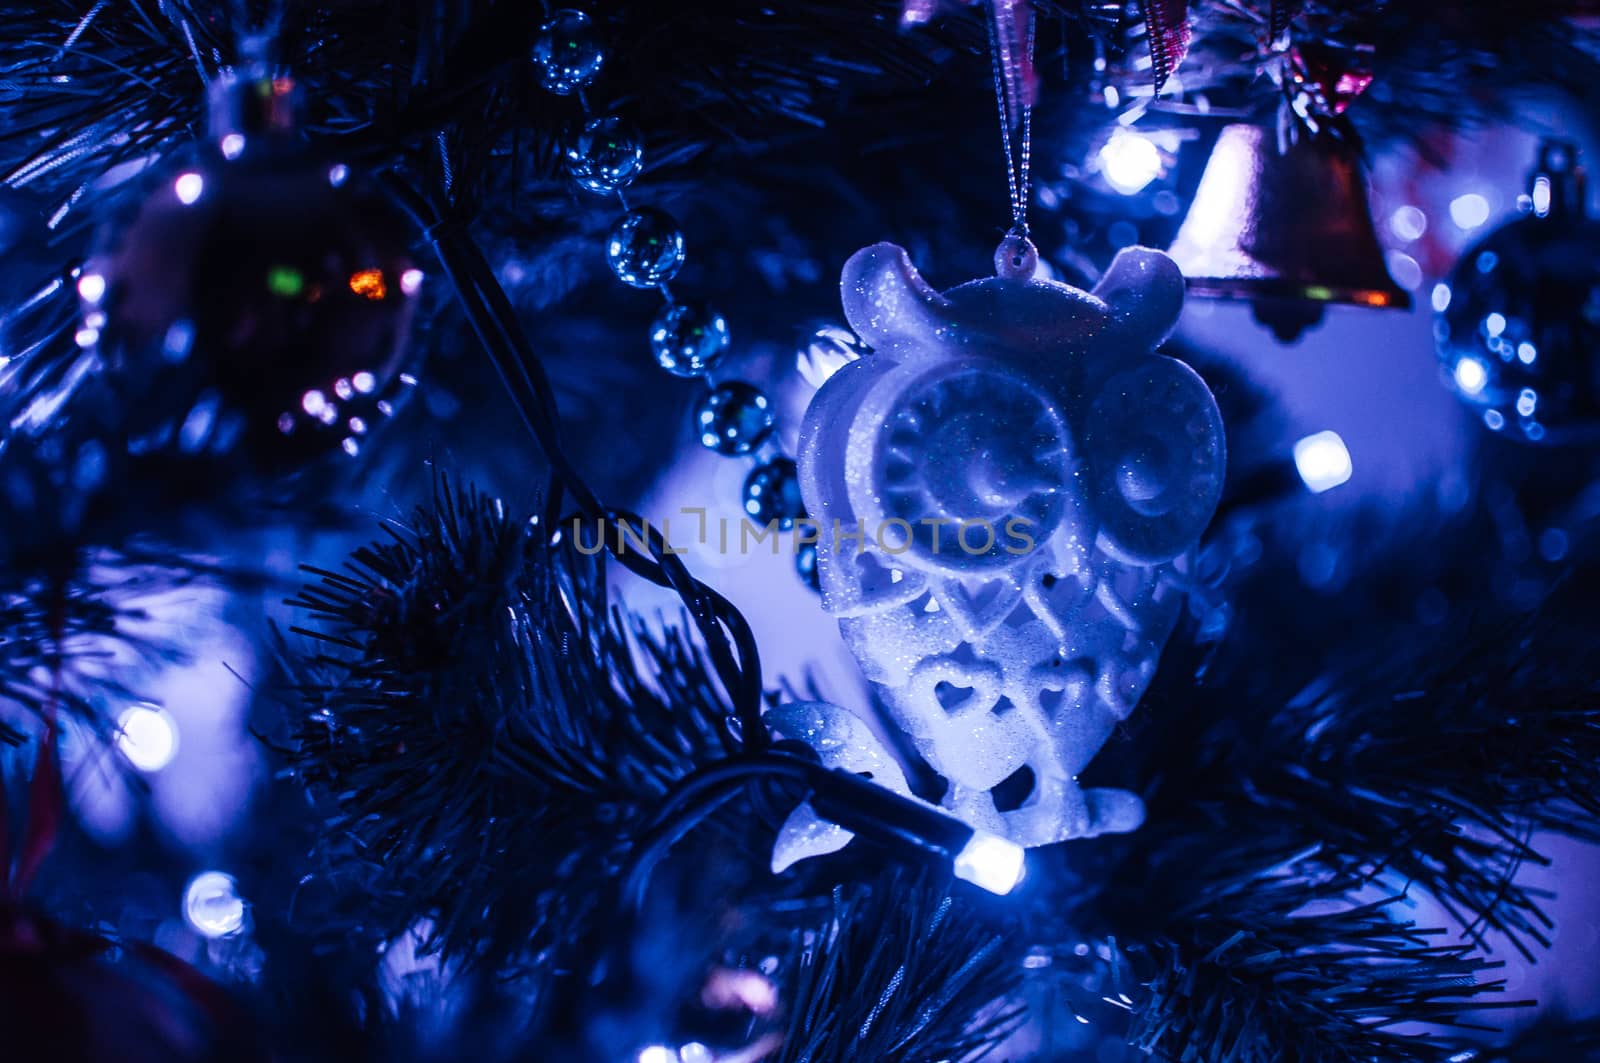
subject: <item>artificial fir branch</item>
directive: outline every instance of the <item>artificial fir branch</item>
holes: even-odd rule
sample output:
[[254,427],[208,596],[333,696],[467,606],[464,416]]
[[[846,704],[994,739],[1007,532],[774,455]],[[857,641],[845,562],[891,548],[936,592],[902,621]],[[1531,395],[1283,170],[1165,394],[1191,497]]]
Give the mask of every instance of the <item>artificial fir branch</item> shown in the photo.
[[1600,1058],[1600,1019],[1592,1018],[1583,1019],[1571,1017],[1558,1010],[1522,1026],[1497,1045],[1464,1054],[1459,1063],[1544,1063],[1556,1060],[1586,1061]]
[[[1417,570],[1418,537],[1404,534],[1373,553],[1359,583],[1295,624],[1269,606],[1286,574],[1266,564],[1238,588],[1236,627],[1218,648],[1171,645],[1146,706],[1151,715],[1135,741],[1150,776],[1147,825],[1127,838],[1086,845],[1064,855],[1073,872],[1050,877],[1050,896],[1084,925],[1165,956],[1154,992],[1139,1005],[1136,1032],[1145,1042],[1180,1059],[1229,1045],[1227,1059],[1275,1059],[1279,1039],[1297,1030],[1316,1040],[1299,1059],[1372,1058],[1368,1026],[1428,1017],[1453,1022],[1467,1006],[1482,953],[1508,943],[1527,953],[1549,942],[1543,895],[1518,876],[1525,862],[1543,862],[1529,838],[1551,832],[1593,840],[1600,779],[1600,700],[1583,651],[1596,636],[1590,608],[1595,569],[1580,563],[1535,614],[1423,628],[1408,620],[1385,620],[1373,600],[1414,601],[1415,588],[1443,578],[1459,596],[1486,568],[1482,527],[1424,530],[1435,565]],[[1437,903],[1454,938],[1442,950],[1424,942],[1388,955],[1406,977],[1361,983],[1368,995],[1330,996],[1318,986],[1327,956],[1367,935],[1402,944],[1412,936],[1393,909],[1366,903],[1397,892]],[[1271,979],[1239,983],[1232,1007],[1197,987],[1228,987],[1227,965],[1264,955]],[[1434,1058],[1445,1051],[1426,1042],[1398,1042],[1386,1049],[1402,1058]],[[1419,992],[1460,978],[1461,995],[1431,1002]],[[1342,894],[1363,902],[1357,906],[1325,908]]]
[[1483,977],[1499,965],[1476,956],[1469,945],[1437,944],[1445,930],[1419,927],[1398,913],[1399,898],[1356,903],[1349,897],[1360,881],[1315,881],[1292,869],[1242,877],[1229,884],[1204,873],[1211,887],[1203,911],[1176,913],[1188,929],[1154,947],[1143,996],[1134,1006],[1131,1043],[1161,1058],[1216,1063],[1269,1063],[1276,1061],[1444,1060],[1462,1049],[1460,1037],[1419,1031],[1414,1024],[1460,1029],[1472,1028],[1471,1010],[1508,1004],[1479,999],[1502,986]]
[[819,923],[805,930],[797,965],[786,981],[786,1027],[782,1044],[771,1063],[851,1063],[862,1060],[908,1063],[936,1060],[967,1061],[987,1056],[1019,1025],[1023,1015],[1014,1002],[1022,971],[1016,931],[991,925],[955,901],[938,881],[909,872],[890,872],[874,881],[836,889],[831,908]]
[[[1422,143],[1431,131],[1509,119],[1519,95],[1542,86],[1592,102],[1597,62],[1595,29],[1576,20],[1582,5],[1555,0],[1508,5],[1496,0],[1469,0],[1443,5],[1426,0],[1308,0],[1287,13],[1287,41],[1292,45],[1329,49],[1345,58],[1350,70],[1374,74],[1373,86],[1354,103],[1350,113],[1368,144]],[[1268,26],[1269,4],[1227,0],[1198,0],[1191,6],[1196,32],[1189,60],[1181,71],[1186,91],[1221,93],[1222,99],[1241,99],[1256,71],[1281,61],[1281,41],[1276,42]]]
[[163,596],[204,581],[229,582],[229,575],[193,557],[148,547],[119,550],[101,549],[69,557],[71,564],[55,577],[0,564],[0,742],[13,742],[21,736],[6,717],[13,708],[40,718],[58,712],[77,719],[92,730],[109,731],[108,709],[140,700],[138,679],[186,659],[181,633],[163,625],[147,610]]
[[490,953],[500,961],[573,937],[623,851],[630,822],[694,764],[725,752],[719,738],[725,710],[705,659],[676,633],[654,634],[607,605],[605,583],[567,548],[548,546],[540,528],[487,496],[440,481],[435,499],[405,524],[388,526],[389,539],[356,551],[341,572],[325,572],[293,602],[308,618],[291,665],[296,693],[292,764],[328,801],[335,829],[351,838],[375,867],[378,900],[371,918],[390,937],[423,918],[433,919],[433,936],[451,956]]
[[[1201,837],[1222,823],[1249,823],[1254,839],[1282,838],[1286,848],[1317,844],[1328,865],[1415,886],[1440,901],[1467,932],[1482,941],[1487,931],[1525,952],[1547,942],[1548,921],[1540,911],[1539,898],[1515,880],[1522,862],[1544,862],[1528,842],[1532,833],[1548,831],[1595,838],[1600,765],[1600,699],[1572,662],[1572,633],[1559,631],[1578,601],[1570,595],[1549,605],[1549,617],[1510,628],[1499,620],[1474,631],[1444,630],[1402,655],[1384,641],[1347,667],[1324,675],[1279,709],[1259,716],[1200,714],[1176,728],[1190,739],[1191,764],[1170,760],[1154,797],[1156,832],[1183,850],[1182,832]],[[1229,698],[1234,688],[1227,682],[1202,681],[1201,695]]]

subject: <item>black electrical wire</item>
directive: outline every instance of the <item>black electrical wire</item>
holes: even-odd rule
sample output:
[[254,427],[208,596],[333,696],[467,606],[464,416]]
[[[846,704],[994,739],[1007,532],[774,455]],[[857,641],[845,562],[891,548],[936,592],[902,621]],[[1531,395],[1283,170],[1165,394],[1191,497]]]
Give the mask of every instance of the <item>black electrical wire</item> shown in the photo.
[[445,220],[430,199],[393,172],[385,175],[385,184],[397,203],[428,238],[475,333],[497,371],[521,419],[551,465],[553,484],[569,493],[584,515],[602,525],[625,521],[641,530],[650,556],[628,551],[620,541],[608,551],[628,570],[653,583],[673,590],[683,601],[708,650],[740,725],[738,739],[744,749],[760,749],[768,741],[761,719],[761,675],[758,648],[748,622],[729,600],[694,577],[655,528],[636,515],[604,506],[571,463],[561,444],[559,418],[552,388],[509,302],[479,249],[462,226]]

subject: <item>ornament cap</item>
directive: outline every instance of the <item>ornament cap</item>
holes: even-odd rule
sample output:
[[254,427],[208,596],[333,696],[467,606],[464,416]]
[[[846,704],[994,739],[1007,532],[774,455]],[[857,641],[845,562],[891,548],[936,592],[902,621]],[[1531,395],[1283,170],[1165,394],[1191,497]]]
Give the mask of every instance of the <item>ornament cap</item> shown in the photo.
[[1537,164],[1529,176],[1528,207],[1535,217],[1580,218],[1586,216],[1586,174],[1579,162],[1579,149],[1575,142],[1560,138],[1544,138],[1540,144]]
[[228,159],[236,158],[245,150],[266,144],[279,145],[292,141],[299,132],[303,93],[298,82],[288,74],[271,72],[264,66],[256,65],[242,71],[227,74],[214,80],[209,89],[208,135]]
[[994,258],[996,274],[1004,280],[1030,280],[1036,275],[1039,259],[1037,249],[1023,229],[1015,228],[1010,231],[997,248]]

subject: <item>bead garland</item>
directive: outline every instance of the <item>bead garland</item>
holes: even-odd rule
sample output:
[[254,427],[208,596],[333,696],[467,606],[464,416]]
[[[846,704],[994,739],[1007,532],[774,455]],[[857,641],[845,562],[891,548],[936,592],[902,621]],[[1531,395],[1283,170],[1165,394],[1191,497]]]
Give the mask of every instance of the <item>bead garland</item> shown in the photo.
[[[624,212],[611,228],[605,243],[606,261],[614,276],[628,287],[659,290],[665,304],[652,323],[648,341],[657,366],[678,377],[702,379],[707,389],[692,414],[697,437],[707,449],[727,457],[754,457],[756,464],[744,482],[742,509],[754,523],[787,531],[806,517],[795,462],[787,455],[763,456],[762,449],[774,449],[775,412],[770,398],[757,386],[737,379],[713,383],[709,375],[723,359],[731,340],[725,317],[704,301],[675,299],[668,286],[683,264],[686,252],[683,233],[673,216],[654,207],[630,207],[625,191],[643,169],[643,144],[639,132],[618,115],[590,116],[565,149],[566,168],[576,187],[595,195],[615,196]],[[605,67],[605,52],[598,28],[586,13],[567,9],[555,11],[544,24],[532,52],[542,87],[559,96],[577,95],[587,114],[589,107],[584,91]],[[800,544],[795,561],[797,573],[813,588],[817,586],[815,545]]]

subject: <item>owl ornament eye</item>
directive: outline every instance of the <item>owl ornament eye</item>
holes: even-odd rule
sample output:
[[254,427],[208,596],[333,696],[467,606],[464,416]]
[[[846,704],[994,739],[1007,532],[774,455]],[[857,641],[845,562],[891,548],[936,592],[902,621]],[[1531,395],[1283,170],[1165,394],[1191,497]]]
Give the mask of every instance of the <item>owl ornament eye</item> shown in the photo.
[[[824,600],[861,667],[918,750],[949,783],[943,804],[975,826],[1031,846],[1137,828],[1144,815],[1140,799],[1129,791],[1080,789],[1076,778],[1141,697],[1178,615],[1186,569],[1220,496],[1225,458],[1221,414],[1203,381],[1183,363],[1152,353],[1177,323],[1184,279],[1166,255],[1139,247],[1123,250],[1092,293],[1033,276],[1033,248],[1011,238],[997,256],[998,275],[938,293],[921,278],[903,249],[886,243],[864,248],[845,264],[841,285],[845,316],[873,352],[839,370],[817,391],[802,426],[798,467],[808,511],[820,525],[818,557]],[[791,838],[784,862],[809,854]]]

